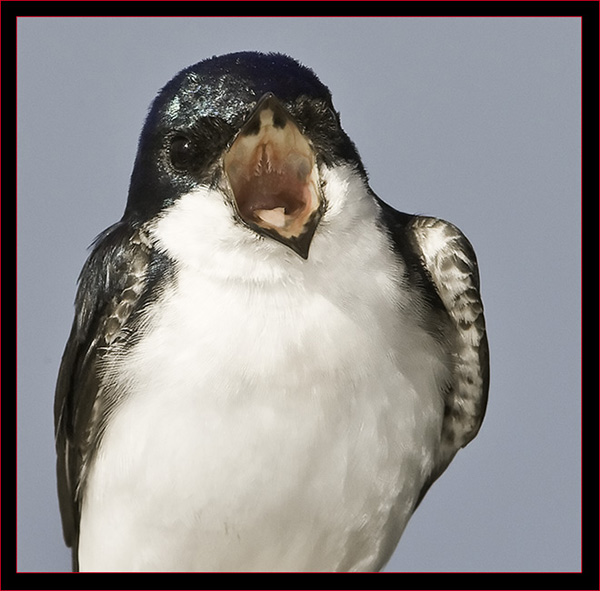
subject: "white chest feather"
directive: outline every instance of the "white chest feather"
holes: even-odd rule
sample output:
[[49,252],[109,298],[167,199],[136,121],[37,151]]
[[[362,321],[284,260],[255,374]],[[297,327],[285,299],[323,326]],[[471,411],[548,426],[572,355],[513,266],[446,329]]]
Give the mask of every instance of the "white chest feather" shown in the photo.
[[[107,382],[127,394],[110,422],[87,484],[81,523],[80,570],[149,570],[168,571],[229,570],[371,570],[380,568],[392,552],[431,465],[440,430],[442,402],[437,391],[445,372],[434,342],[403,311],[411,305],[397,278],[401,275],[374,223],[371,202],[349,220],[333,207],[317,232],[307,262],[280,245],[260,242],[248,232],[239,239],[255,242],[236,247],[248,256],[236,259],[234,249],[214,248],[214,258],[200,241],[212,239],[205,229],[197,241],[193,221],[173,240],[170,223],[178,216],[195,221],[194,207],[201,207],[204,222],[211,216],[203,194],[184,198],[154,229],[155,240],[179,263],[174,283],[148,312],[148,334],[124,360],[116,360]],[[228,228],[217,228],[214,234],[222,240]]]

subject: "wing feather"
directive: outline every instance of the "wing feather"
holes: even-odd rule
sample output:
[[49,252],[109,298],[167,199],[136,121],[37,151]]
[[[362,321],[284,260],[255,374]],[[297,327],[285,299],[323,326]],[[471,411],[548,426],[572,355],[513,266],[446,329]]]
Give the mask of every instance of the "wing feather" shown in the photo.
[[472,246],[460,230],[450,223],[437,218],[412,215],[396,211],[378,198],[382,213],[382,221],[392,240],[394,248],[403,261],[407,278],[417,291],[425,307],[424,327],[441,342],[446,349],[451,371],[451,380],[440,388],[445,405],[440,441],[435,465],[421,492],[418,503],[431,485],[443,472],[459,449],[465,446],[477,435],[483,420],[487,403],[489,384],[489,354],[480,289],[478,265]]
[[460,230],[448,222],[432,217],[415,216],[408,227],[428,275],[447,312],[454,330],[450,342],[450,353],[453,370],[452,380],[444,393],[445,409],[438,460],[429,485],[443,472],[458,450],[466,445],[477,435],[483,420],[487,403],[489,384],[489,354],[480,289],[478,265],[472,246]]
[[79,286],[75,304],[76,309],[74,321],[62,360],[56,386],[54,410],[57,459],[57,487],[65,542],[73,551],[73,570],[78,570],[77,555],[79,532],[80,505],[86,475],[106,424],[106,419],[116,400],[116,394],[102,386],[100,371],[102,360],[117,343],[130,337],[128,325],[140,302],[147,281],[150,251],[142,233],[119,223],[112,227],[98,238],[79,278]]

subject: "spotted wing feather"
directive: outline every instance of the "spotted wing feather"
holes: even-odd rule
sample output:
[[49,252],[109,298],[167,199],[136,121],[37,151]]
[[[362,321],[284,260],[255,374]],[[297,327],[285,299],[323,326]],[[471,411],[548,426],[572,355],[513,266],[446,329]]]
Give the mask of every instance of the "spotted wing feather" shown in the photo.
[[129,325],[139,305],[147,280],[150,251],[141,234],[118,224],[99,237],[92,252],[81,273],[76,301],[76,312],[71,332],[63,356],[57,382],[54,411],[57,458],[57,485],[64,537],[73,554],[73,569],[78,571],[77,556],[79,529],[80,507],[87,472],[111,411],[116,402],[116,394],[102,385],[100,370],[103,358],[121,341],[131,337]]
[[436,466],[423,494],[431,483],[443,472],[458,450],[466,445],[477,435],[483,420],[487,402],[489,382],[489,353],[480,291],[478,266],[472,246],[460,230],[453,225],[437,218],[415,216],[407,227],[407,231],[413,242],[425,269],[450,319],[449,349],[452,371],[451,382],[444,391],[445,411],[441,435],[441,441]]

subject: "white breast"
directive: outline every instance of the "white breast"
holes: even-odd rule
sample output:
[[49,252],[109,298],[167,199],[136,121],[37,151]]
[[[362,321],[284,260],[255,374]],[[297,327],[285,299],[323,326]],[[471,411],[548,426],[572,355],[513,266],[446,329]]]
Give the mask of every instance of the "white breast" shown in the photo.
[[[82,513],[79,557],[81,570],[191,571],[214,570],[371,570],[380,568],[392,552],[412,510],[418,492],[429,471],[439,436],[442,408],[438,385],[445,375],[436,345],[411,319],[411,300],[400,282],[401,271],[386,248],[386,238],[375,226],[375,205],[357,194],[355,207],[331,207],[316,235],[307,262],[281,245],[258,239],[248,229],[226,226],[218,209],[226,206],[207,191],[184,196],[153,230],[154,238],[178,263],[175,283],[148,312],[148,334],[126,359],[116,360],[106,381],[128,394],[110,422],[88,481]],[[346,199],[353,199],[352,178],[336,174],[328,179],[330,192],[337,182]],[[236,231],[236,247],[228,246],[228,232]],[[214,209],[215,232],[205,229]]]

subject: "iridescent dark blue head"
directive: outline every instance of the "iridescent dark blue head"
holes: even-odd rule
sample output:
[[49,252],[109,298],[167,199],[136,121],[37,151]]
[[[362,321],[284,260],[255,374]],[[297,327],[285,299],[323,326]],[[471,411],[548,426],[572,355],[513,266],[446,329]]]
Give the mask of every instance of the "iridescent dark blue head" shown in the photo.
[[125,218],[135,223],[148,219],[199,184],[215,185],[222,174],[222,157],[261,98],[271,92],[283,105],[313,146],[318,162],[331,166],[344,162],[351,163],[364,175],[364,170],[354,145],[341,128],[338,114],[334,110],[329,90],[310,69],[285,55],[250,52],[239,52],[204,60],[179,72],[160,92],[152,105],[141,135],[132,177]]
[[153,106],[149,121],[152,126],[152,117],[169,117],[174,125],[184,125],[192,112],[195,117],[218,117],[233,125],[239,124],[247,115],[255,102],[270,91],[282,102],[291,105],[300,97],[320,101],[332,108],[330,93],[313,72],[289,57],[279,54],[266,54],[251,52],[241,52],[207,59],[181,71],[163,88]]

